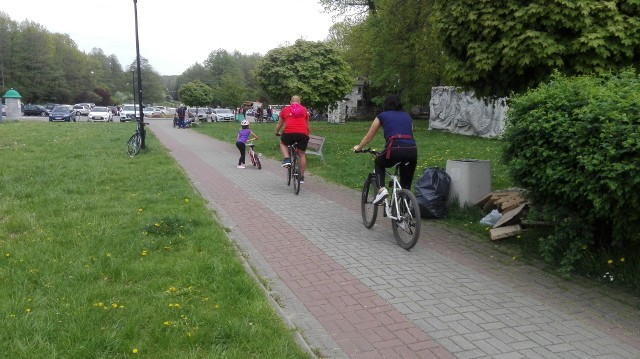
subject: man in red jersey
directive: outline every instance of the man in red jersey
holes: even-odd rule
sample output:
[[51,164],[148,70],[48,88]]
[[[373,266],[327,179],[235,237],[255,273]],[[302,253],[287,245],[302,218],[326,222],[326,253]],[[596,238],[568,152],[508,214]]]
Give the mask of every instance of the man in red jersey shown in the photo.
[[299,96],[294,96],[291,97],[290,105],[283,108],[279,115],[279,119],[275,129],[276,136],[280,136],[280,131],[283,127],[283,131],[281,138],[280,146],[283,157],[282,166],[287,167],[291,166],[291,160],[289,157],[288,146],[296,142],[298,150],[300,162],[300,182],[304,183],[304,176],[306,165],[306,151],[309,139],[309,126],[308,122],[309,118],[306,108],[301,105]]

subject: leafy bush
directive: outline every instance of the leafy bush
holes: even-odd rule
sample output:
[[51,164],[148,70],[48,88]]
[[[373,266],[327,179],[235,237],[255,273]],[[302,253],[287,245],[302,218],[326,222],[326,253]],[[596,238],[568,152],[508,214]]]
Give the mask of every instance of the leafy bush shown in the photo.
[[571,77],[555,74],[548,83],[512,99],[507,116],[505,159],[514,182],[527,190],[527,195],[545,219],[556,222],[554,233],[540,240],[541,254],[546,261],[558,265],[567,272],[585,265],[591,252],[605,252],[629,255],[639,253],[640,232],[640,79],[634,70],[628,69],[617,74]]

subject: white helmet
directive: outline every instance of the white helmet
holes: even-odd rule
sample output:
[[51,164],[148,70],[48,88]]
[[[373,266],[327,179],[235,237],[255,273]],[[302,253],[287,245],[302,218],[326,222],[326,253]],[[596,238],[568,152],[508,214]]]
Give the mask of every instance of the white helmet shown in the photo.
[[249,126],[249,121],[245,119],[245,121],[244,119],[241,123],[241,126]]

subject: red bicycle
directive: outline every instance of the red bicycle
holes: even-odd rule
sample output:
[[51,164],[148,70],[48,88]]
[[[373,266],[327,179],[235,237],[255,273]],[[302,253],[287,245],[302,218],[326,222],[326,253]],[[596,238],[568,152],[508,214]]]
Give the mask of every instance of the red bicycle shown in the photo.
[[261,154],[255,152],[254,147],[253,141],[247,141],[246,145],[248,148],[248,154],[251,161],[254,167],[256,167],[260,170],[261,169],[261,165],[260,158]]

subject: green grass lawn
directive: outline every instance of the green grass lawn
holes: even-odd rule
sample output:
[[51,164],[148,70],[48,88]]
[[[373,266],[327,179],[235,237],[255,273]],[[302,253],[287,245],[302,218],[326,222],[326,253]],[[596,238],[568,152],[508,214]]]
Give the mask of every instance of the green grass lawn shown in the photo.
[[247,273],[223,227],[212,219],[211,212],[182,171],[152,135],[147,137],[148,149],[132,159],[125,155],[125,143],[134,130],[135,124],[16,122],[5,122],[0,127],[0,317],[0,351],[2,358],[127,358],[137,356],[147,358],[306,358],[307,354],[295,343],[292,333],[279,319],[261,289]]
[[[501,162],[502,144],[500,140],[457,135],[445,132],[428,130],[428,120],[414,121],[414,132],[418,145],[418,166],[415,177],[416,181],[425,168],[435,166],[445,169],[447,160],[468,159],[490,160],[491,166],[491,181],[493,190],[507,189],[514,186],[508,177],[506,166]],[[311,134],[322,136],[326,138],[323,149],[325,160],[324,164],[318,156],[308,156],[308,171],[332,181],[353,188],[360,188],[367,173],[371,171],[371,157],[352,153],[353,146],[358,144],[370,126],[371,122],[348,122],[344,124],[333,124],[326,122],[310,122]],[[256,150],[271,158],[281,158],[278,145],[279,139],[274,135],[275,123],[252,123],[250,127],[261,139],[256,144]],[[230,143],[235,143],[237,132],[240,128],[239,123],[200,123],[194,130]],[[369,146],[380,150],[385,146],[381,130]]]

